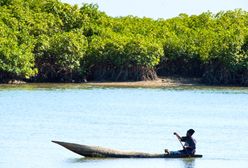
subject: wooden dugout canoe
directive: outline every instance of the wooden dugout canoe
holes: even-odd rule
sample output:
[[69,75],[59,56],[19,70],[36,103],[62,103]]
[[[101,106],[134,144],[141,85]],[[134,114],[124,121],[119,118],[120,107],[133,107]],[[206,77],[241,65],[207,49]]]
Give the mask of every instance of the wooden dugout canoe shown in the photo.
[[73,143],[64,142],[56,141],[51,141],[62,146],[73,152],[85,157],[104,158],[199,158],[203,156],[201,155],[196,154],[194,155],[177,155],[159,154],[154,154],[139,152],[130,152],[115,150],[101,147],[95,146],[82,145]]

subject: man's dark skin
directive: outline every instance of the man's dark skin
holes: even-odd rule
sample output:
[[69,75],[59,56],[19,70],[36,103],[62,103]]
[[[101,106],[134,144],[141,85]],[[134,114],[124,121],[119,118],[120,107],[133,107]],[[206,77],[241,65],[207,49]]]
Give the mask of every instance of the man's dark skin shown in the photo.
[[192,135],[193,135],[195,131],[192,129],[191,129],[187,131],[186,136],[187,137],[181,137],[178,133],[174,132],[173,134],[181,141],[179,142],[185,142],[184,146],[183,144],[182,147],[183,145],[183,150],[178,151],[174,152],[170,152],[166,149],[165,148],[165,153],[170,154],[184,154],[191,155],[195,153],[195,142],[193,138],[192,139]]
[[[177,133],[176,132],[172,133],[176,136],[177,136],[177,138],[181,141],[183,141],[182,137],[179,137],[181,136]],[[188,132],[186,133],[186,137],[190,137],[190,139],[192,135]],[[184,149],[191,148],[189,149],[193,149],[189,146],[184,146]]]

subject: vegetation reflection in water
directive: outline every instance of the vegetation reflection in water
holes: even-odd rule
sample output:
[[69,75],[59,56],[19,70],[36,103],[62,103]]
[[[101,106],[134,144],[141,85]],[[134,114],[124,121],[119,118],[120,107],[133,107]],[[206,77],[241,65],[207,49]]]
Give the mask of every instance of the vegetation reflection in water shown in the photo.
[[0,84],[0,91],[7,90],[55,90],[60,89],[64,90],[77,89],[119,89],[123,88],[123,89],[127,88],[140,89],[160,89],[164,90],[181,91],[195,91],[200,92],[202,91],[203,93],[207,92],[211,92],[215,93],[220,92],[218,93],[233,94],[248,94],[248,87],[244,87],[218,86],[165,86],[167,87],[159,86],[154,87],[152,86],[131,86],[133,85],[127,86],[115,86],[113,83],[113,86],[105,86],[98,83],[98,85],[90,83],[91,84],[83,83],[85,84],[71,83],[32,83],[30,84]]

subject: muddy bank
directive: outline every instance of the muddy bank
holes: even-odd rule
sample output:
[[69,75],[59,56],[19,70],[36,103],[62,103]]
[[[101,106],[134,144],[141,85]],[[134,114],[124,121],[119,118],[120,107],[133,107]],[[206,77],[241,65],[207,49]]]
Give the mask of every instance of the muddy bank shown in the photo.
[[85,81],[84,83],[72,83],[74,82],[68,83],[38,83],[18,81],[12,81],[4,84],[0,84],[1,89],[2,88],[20,88],[20,87],[33,89],[32,88],[80,88],[97,87],[132,87],[153,88],[173,87],[180,86],[203,86],[203,85],[200,81],[200,79],[194,78],[164,77],[158,77],[156,80],[138,81],[114,82],[108,81],[100,81],[102,82],[94,81],[88,81],[90,82]]
[[88,82],[87,85],[97,86],[101,86],[118,87],[165,87],[184,86],[201,86],[203,85],[198,78],[186,78],[168,77],[160,77],[155,80],[149,81],[137,81],[119,82],[105,82],[107,81],[101,82]]

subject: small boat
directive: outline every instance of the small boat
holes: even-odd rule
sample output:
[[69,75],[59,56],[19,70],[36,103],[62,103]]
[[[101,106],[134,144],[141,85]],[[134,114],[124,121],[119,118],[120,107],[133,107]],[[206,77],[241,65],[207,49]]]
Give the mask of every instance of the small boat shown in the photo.
[[93,146],[83,145],[72,143],[57,141],[51,141],[62,146],[73,152],[85,157],[104,158],[200,158],[203,156],[198,154],[192,155],[178,155],[160,154],[155,154],[139,152],[130,152],[115,150],[101,147],[97,146]]

